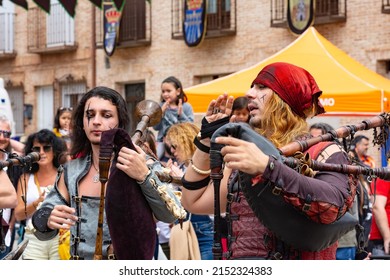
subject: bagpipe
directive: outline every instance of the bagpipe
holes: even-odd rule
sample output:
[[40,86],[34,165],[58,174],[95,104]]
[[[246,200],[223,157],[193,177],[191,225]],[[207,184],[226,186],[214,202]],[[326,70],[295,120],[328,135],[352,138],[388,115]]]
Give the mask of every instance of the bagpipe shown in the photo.
[[[343,142],[346,147],[346,137],[353,137],[356,131],[374,129],[374,144],[384,146],[388,137],[388,130],[390,123],[390,115],[385,113],[356,125],[348,125],[319,136],[300,141],[295,141],[278,149],[267,139],[253,130],[248,124],[240,123],[229,123],[217,129],[211,137],[210,158],[211,178],[214,184],[214,197],[215,230],[213,251],[215,259],[221,259],[222,255],[221,244],[221,239],[219,227],[221,222],[219,194],[224,164],[221,149],[225,146],[214,142],[218,136],[229,136],[253,143],[266,154],[294,169],[300,169],[305,168],[320,171],[330,171],[356,175],[363,174],[373,178],[377,177],[386,180],[390,180],[390,170],[386,168],[369,168],[353,165],[324,163],[313,160],[306,153],[304,161],[291,157],[297,152],[304,152],[315,144],[326,141],[333,141],[339,138],[343,138]],[[253,186],[251,175],[239,172],[242,190],[251,208],[259,220],[281,240],[296,249],[307,251],[321,251],[335,242],[343,235],[354,228],[358,222],[348,211],[338,220],[330,224],[317,223],[311,220],[285,201],[282,195],[276,194],[273,190],[273,184],[263,180]],[[381,132],[376,132],[379,127]]]
[[[114,129],[102,132],[100,147],[99,162],[99,179],[101,183],[101,189],[97,232],[94,259],[100,260],[102,259],[104,211],[105,213],[115,255],[116,259],[129,260],[152,259],[154,253],[156,238],[156,227],[151,210],[136,180],[129,177],[122,171],[116,168],[117,153],[122,147],[126,147],[135,150],[134,144],[140,145],[143,134],[148,126],[152,126],[160,122],[162,115],[161,107],[155,101],[145,100],[137,104],[136,109],[136,115],[139,120],[135,131],[132,137],[123,129]],[[114,152],[114,159],[111,158]]]

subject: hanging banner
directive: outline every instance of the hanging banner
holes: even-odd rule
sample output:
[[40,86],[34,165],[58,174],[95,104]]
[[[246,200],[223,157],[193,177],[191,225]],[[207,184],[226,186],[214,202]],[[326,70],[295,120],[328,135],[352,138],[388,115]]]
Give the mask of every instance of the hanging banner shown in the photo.
[[[63,6],[70,16],[74,17],[75,13],[75,9],[77,2],[77,0],[59,0]],[[50,13],[50,0],[34,0],[35,3],[43,10],[48,13]],[[26,0],[9,0],[12,2],[17,5],[22,7],[27,10],[28,10],[28,4]],[[114,0],[115,2],[116,7],[121,11],[125,3],[125,0]],[[102,4],[102,0],[90,0],[93,4],[100,8]],[[2,0],[0,0],[0,6],[2,6]]]
[[314,21],[314,5],[313,0],[288,0],[287,15],[288,26],[292,32],[298,35],[302,34],[302,33],[312,25]]
[[117,39],[119,31],[121,12],[117,10],[115,4],[112,2],[103,2],[104,29],[104,37],[103,39],[104,49],[107,56],[112,56],[115,50],[116,44]]
[[35,3],[42,9],[47,13],[50,13],[51,3],[50,5],[50,0],[34,0]]
[[184,11],[183,30],[185,43],[190,47],[198,46],[202,41],[205,35],[206,31],[206,0],[186,0],[185,2]]
[[91,2],[96,6],[101,9],[102,5],[102,0],[90,0],[90,2]]
[[13,1],[13,3],[22,7],[27,10],[28,10],[28,4],[26,0],[11,0],[12,3]]
[[77,2],[77,0],[59,0],[59,1],[67,12],[72,18],[75,16],[75,9]]
[[122,11],[123,8],[125,3],[125,0],[113,0],[114,3],[116,8],[118,11]]

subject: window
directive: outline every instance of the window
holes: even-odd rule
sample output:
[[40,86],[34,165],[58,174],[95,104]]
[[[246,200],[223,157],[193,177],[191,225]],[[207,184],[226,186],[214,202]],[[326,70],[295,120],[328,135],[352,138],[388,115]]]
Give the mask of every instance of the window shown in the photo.
[[3,0],[3,6],[0,6],[0,57],[3,54],[14,54],[14,4],[7,0]]
[[51,86],[44,86],[40,87],[37,87],[37,99],[36,108],[35,106],[37,113],[37,120],[38,130],[43,129],[52,129],[54,124],[54,115],[53,106],[54,102],[53,87]]
[[51,5],[50,14],[46,14],[46,19],[47,25],[46,30],[47,46],[52,47],[66,45],[74,45],[74,21],[62,6],[58,2],[58,0],[52,0]]
[[[207,12],[207,19],[206,38],[234,35],[236,32],[236,0],[208,0],[206,8]],[[182,29],[184,10],[184,0],[180,1],[176,0],[172,0],[172,39],[183,39],[183,29]]]
[[[346,0],[315,0],[314,24],[325,24],[337,22],[346,22]],[[271,0],[271,27],[287,27],[287,2],[284,0]]]
[[387,78],[390,78],[390,60],[388,59],[379,59],[381,60],[377,60],[376,68],[376,72],[381,75]]
[[390,0],[382,0],[382,13],[390,13]]
[[24,106],[24,95],[23,88],[21,87],[9,87],[11,88],[7,88],[9,95],[11,103],[13,114],[15,125],[15,133],[18,137],[19,136],[24,134],[24,114],[23,110]]
[[229,0],[210,0],[206,2],[208,3],[207,11],[207,31],[216,30],[227,30],[230,28],[231,18],[231,4]]
[[49,14],[37,7],[30,8],[28,14],[28,51],[38,53],[49,52],[57,52],[72,51],[77,47],[75,41],[75,34],[74,19],[71,17],[57,0],[53,0],[51,3],[50,14]]
[[[146,45],[150,45],[151,41],[151,6],[150,1],[140,0],[127,0],[123,8],[117,45],[118,48],[123,47],[132,47]],[[103,10],[97,9],[96,16],[96,42],[97,46],[103,46]]]
[[61,84],[62,102],[61,108],[62,107],[69,107],[76,108],[83,95],[85,94],[87,90],[86,85],[84,82],[71,82],[69,83],[65,83]]
[[135,131],[136,127],[139,120],[136,115],[136,105],[141,101],[145,99],[145,83],[137,83],[135,84],[126,84],[125,87],[125,99],[127,104],[128,112],[130,112],[130,130],[131,136]]
[[194,85],[205,83],[211,81],[228,75],[232,73],[223,73],[221,74],[207,75],[199,76],[195,76],[194,79]]

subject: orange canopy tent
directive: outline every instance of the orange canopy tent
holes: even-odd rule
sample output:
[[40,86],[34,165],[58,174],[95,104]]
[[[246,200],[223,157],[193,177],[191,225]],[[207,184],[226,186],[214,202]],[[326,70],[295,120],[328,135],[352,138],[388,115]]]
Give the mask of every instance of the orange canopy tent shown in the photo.
[[236,97],[244,95],[260,70],[266,65],[275,62],[288,62],[304,68],[313,75],[322,91],[321,101],[328,114],[376,114],[389,111],[390,105],[388,99],[390,95],[390,80],[367,68],[349,56],[318,33],[314,27],[310,27],[292,43],[274,55],[251,67],[212,81],[190,87],[185,90],[189,100],[196,113],[206,112],[210,101],[225,92]]

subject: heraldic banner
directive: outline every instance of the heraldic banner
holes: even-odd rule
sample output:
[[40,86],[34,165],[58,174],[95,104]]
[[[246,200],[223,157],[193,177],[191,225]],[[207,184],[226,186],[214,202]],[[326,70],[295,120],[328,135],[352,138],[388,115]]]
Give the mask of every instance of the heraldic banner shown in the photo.
[[202,41],[205,35],[206,31],[206,8],[205,6],[206,0],[186,0],[185,3],[185,8],[184,6],[185,11],[183,23],[183,27],[184,39],[187,46],[192,47],[199,45]]
[[115,50],[119,30],[121,15],[122,14],[121,10],[117,10],[117,8],[112,1],[108,2],[103,2],[104,27],[104,37],[103,39],[104,49],[107,56],[112,56]]
[[299,35],[305,31],[313,24],[314,20],[314,0],[288,0],[287,13],[287,17],[288,25],[291,31],[296,34]]

